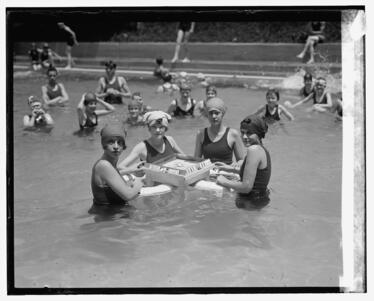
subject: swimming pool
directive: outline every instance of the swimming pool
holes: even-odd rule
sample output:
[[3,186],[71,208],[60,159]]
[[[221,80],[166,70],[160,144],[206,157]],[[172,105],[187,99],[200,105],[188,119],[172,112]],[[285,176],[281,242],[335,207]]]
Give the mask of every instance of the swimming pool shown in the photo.
[[[23,131],[22,118],[28,111],[26,100],[30,94],[40,95],[40,87],[46,80],[39,77],[14,78],[14,257],[15,287],[167,287],[246,287],[299,286],[339,286],[339,277],[342,273],[341,218],[342,126],[329,115],[305,112],[305,106],[292,111],[296,118],[296,122],[273,125],[263,143],[271,152],[273,171],[270,182],[271,202],[260,210],[241,208],[233,192],[225,191],[222,197],[190,188],[186,190],[178,189],[166,195],[132,201],[133,208],[126,211],[88,214],[92,201],[90,186],[91,167],[103,152],[97,134],[92,137],[79,137],[72,134],[78,129],[76,107],[82,93],[96,88],[97,80],[73,78],[63,82],[70,96],[70,104],[63,108],[52,108],[51,113],[55,121],[55,128],[49,133]],[[233,87],[219,87],[218,92],[229,108],[225,118],[227,125],[237,128],[241,119],[261,105],[265,98],[264,90]],[[193,153],[196,131],[207,125],[207,120],[195,118],[172,122],[168,132],[186,153]],[[171,100],[168,95],[156,93],[156,82],[129,81],[132,92],[141,91],[146,105],[166,110]],[[145,128],[129,128],[125,157],[135,144],[149,135]],[[115,114],[102,117],[98,124],[124,119],[125,106],[118,106]],[[282,90],[281,100],[296,99],[296,90]],[[204,88],[194,87],[191,97],[203,99]]]

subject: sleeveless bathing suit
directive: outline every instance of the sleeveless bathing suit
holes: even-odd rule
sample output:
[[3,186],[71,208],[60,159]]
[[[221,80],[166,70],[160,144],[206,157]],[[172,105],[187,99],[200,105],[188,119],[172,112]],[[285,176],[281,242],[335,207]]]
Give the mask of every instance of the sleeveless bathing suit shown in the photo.
[[268,108],[268,105],[266,105],[266,111],[264,116],[267,122],[268,121],[278,121],[280,120],[279,111],[279,107],[277,104],[276,109],[276,110],[274,114],[271,114]]
[[98,124],[98,117],[95,112],[93,113],[94,117],[94,121],[93,121],[86,116],[86,117],[85,121],[83,125],[80,125],[80,128],[83,129],[93,128],[97,126]]
[[[95,163],[95,164],[92,170],[91,185],[91,187],[93,195],[93,201],[95,205],[120,205],[127,204],[127,201],[123,199],[118,195],[108,186],[100,186],[95,183],[94,176],[94,170],[96,165],[100,160]],[[117,169],[116,169],[118,173],[119,173]]]
[[55,99],[57,97],[62,96],[62,93],[61,88],[59,84],[56,84],[57,88],[55,91],[51,86],[47,85],[46,84],[47,90],[47,96],[48,96],[50,100]]
[[[42,127],[47,125],[47,123],[45,117],[46,116],[41,116],[43,117],[40,117],[34,120],[34,126],[37,127]],[[28,115],[31,120],[32,116],[33,115]]]
[[306,97],[313,93],[313,88],[311,89],[309,93],[307,91],[305,85],[300,91],[300,95],[304,97]]
[[188,100],[188,104],[189,104],[192,106],[186,111],[179,107],[178,102],[176,99],[174,100],[176,104],[176,108],[174,112],[174,116],[176,117],[193,116],[194,110],[196,103],[196,102],[194,99],[190,98]]
[[[105,84],[104,88],[104,92],[107,92],[108,89],[111,88],[118,91],[121,91],[121,88],[118,77],[115,77],[115,79],[113,83],[110,83],[106,77],[104,79]],[[113,104],[122,104],[122,96],[120,95],[114,95],[110,94],[112,95],[107,95],[104,100],[108,103]]]
[[[260,145],[264,150],[266,154],[267,163],[267,167],[263,169],[257,169],[256,178],[255,178],[252,190],[248,193],[240,193],[241,196],[245,196],[249,198],[254,197],[263,197],[268,195],[267,185],[268,185],[270,179],[271,173],[271,160],[270,155],[267,150],[266,148],[261,145]],[[247,158],[248,157],[245,157],[245,158],[240,169],[239,175],[242,181],[243,179],[244,170]]]
[[320,102],[319,103],[317,99],[317,95],[316,91],[313,91],[313,104],[327,104],[327,96],[326,98],[327,93],[324,93],[322,98]]
[[205,159],[210,159],[213,163],[218,161],[223,162],[227,164],[231,164],[233,155],[233,149],[228,145],[227,138],[230,128],[227,127],[225,132],[221,139],[215,142],[211,141],[208,135],[207,128],[204,129],[204,139],[202,145],[202,154]]
[[158,151],[146,140],[142,141],[144,142],[146,146],[147,152],[146,162],[148,163],[152,163],[159,160],[169,156],[170,155],[175,153],[175,152],[167,138],[164,135],[163,139],[165,146],[164,152],[162,153],[161,153]]
[[29,51],[29,55],[33,63],[38,62],[39,62],[39,57],[40,57],[39,53],[36,49],[32,49]]

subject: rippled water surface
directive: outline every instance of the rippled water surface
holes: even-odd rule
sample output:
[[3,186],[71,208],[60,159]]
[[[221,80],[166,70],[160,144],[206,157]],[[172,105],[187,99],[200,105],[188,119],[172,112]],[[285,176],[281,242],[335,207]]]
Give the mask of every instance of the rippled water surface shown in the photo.
[[[161,287],[304,286],[339,286],[339,277],[342,273],[341,238],[341,204],[342,126],[330,116],[306,111],[306,106],[293,111],[296,121],[271,126],[264,143],[272,155],[271,202],[260,210],[245,208],[235,200],[235,194],[226,190],[222,196],[192,189],[177,189],[167,195],[137,199],[132,202],[133,208],[109,212],[87,213],[92,203],[90,184],[91,168],[102,152],[98,132],[92,137],[79,137],[72,134],[78,129],[76,107],[82,92],[96,88],[97,81],[73,79],[63,82],[70,96],[70,104],[63,108],[52,108],[51,113],[57,125],[50,133],[23,131],[22,118],[28,111],[26,100],[30,94],[40,95],[44,78],[14,78],[14,225],[15,287],[155,287]],[[227,125],[238,129],[240,120],[264,102],[265,90],[230,88],[219,88],[219,96],[225,100],[229,109],[225,117]],[[172,122],[168,132],[186,153],[193,153],[196,131],[208,124],[204,119],[187,119]],[[155,108],[166,109],[171,100],[168,95],[156,94],[156,84],[133,81],[128,83],[132,91],[141,91],[145,102]],[[146,128],[129,128],[125,156],[135,144],[148,136]],[[118,106],[115,114],[100,118],[99,125],[123,119],[126,112],[124,106]],[[295,90],[281,91],[282,101],[297,99]],[[192,91],[193,98],[200,99],[204,96],[204,88],[196,87]]]

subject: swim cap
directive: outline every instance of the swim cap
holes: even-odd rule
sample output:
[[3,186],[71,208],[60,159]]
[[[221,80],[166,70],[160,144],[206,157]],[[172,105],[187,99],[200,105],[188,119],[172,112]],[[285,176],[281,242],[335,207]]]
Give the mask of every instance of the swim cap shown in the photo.
[[217,97],[214,97],[206,101],[206,105],[205,105],[208,112],[212,110],[217,110],[223,112],[221,113],[225,113],[227,108],[226,107],[223,100]]
[[86,105],[90,102],[96,102],[97,100],[97,98],[95,94],[91,92],[87,92],[89,93],[85,93],[84,98],[84,105]]
[[245,118],[240,124],[240,129],[247,130],[245,131],[250,131],[253,133],[257,134],[257,135],[260,139],[264,138],[266,133],[268,129],[268,127],[264,119],[255,115],[250,115]]
[[101,131],[101,143],[104,149],[109,140],[110,140],[114,138],[118,138],[122,140],[124,148],[126,147],[125,140],[125,130],[120,125],[116,124],[112,125],[106,125]]
[[321,86],[326,87],[327,85],[326,79],[322,77],[319,77],[316,81],[316,86],[319,86],[317,85]]
[[171,117],[169,114],[162,111],[152,111],[146,113],[143,118],[144,122],[149,126],[151,126],[155,124],[160,124],[166,127],[168,127],[168,124],[171,119]]
[[307,72],[306,72],[304,76],[304,81],[309,80],[313,80],[313,77],[311,73]]
[[42,104],[41,100],[40,100],[34,96],[30,96],[28,99],[28,103],[30,106],[34,103],[39,103],[41,106]]

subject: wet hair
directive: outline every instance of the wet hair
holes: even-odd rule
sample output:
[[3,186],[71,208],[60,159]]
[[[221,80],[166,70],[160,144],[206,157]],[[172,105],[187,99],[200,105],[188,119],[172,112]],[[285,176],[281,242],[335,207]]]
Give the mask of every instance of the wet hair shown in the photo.
[[211,85],[208,85],[206,88],[206,93],[208,93],[208,91],[213,91],[217,96],[217,91],[215,86]]
[[312,82],[313,78],[313,77],[311,73],[307,72],[306,72],[303,78],[304,78],[304,82],[307,80],[311,80]]
[[190,92],[191,88],[189,84],[185,82],[181,82],[179,86],[180,90],[189,90]]
[[161,57],[157,57],[156,60],[156,64],[160,65],[163,64],[163,58]]
[[268,126],[264,118],[254,115],[250,115],[243,119],[240,124],[240,129],[250,131],[258,136],[260,140],[264,138],[266,133],[267,133],[268,127]]
[[50,65],[47,70],[46,73],[47,76],[50,74],[48,73],[53,71],[57,73],[58,75],[58,72],[55,66],[51,65]]
[[274,88],[269,88],[267,92],[266,93],[266,99],[269,95],[273,94],[276,95],[278,101],[280,99],[280,95],[278,90]]
[[140,103],[136,100],[132,99],[128,104],[127,106],[129,110],[131,107],[138,107],[140,111],[141,107],[141,103]]
[[116,69],[116,64],[111,60],[108,61],[104,64],[107,69]]

